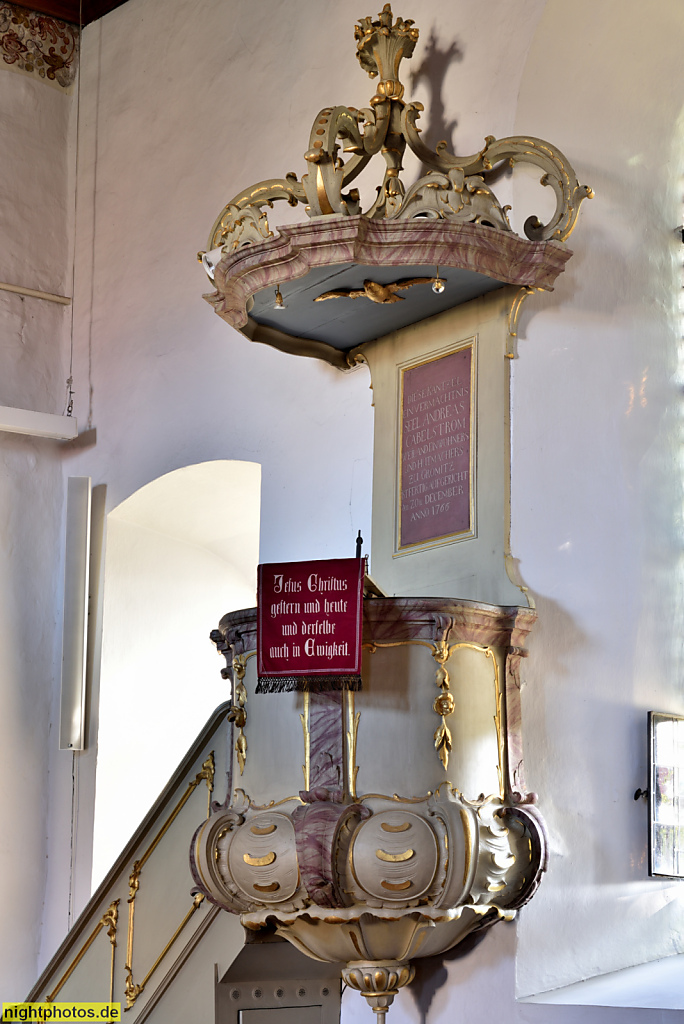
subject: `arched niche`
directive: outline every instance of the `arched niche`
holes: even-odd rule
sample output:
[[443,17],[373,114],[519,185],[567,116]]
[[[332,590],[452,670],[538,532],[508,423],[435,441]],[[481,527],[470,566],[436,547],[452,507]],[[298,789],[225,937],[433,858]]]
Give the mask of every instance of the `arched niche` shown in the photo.
[[259,544],[261,466],[250,462],[220,460],[191,465],[171,472],[143,486],[108,514],[107,525],[92,880],[97,885],[168,779],[213,709],[229,696],[228,683],[221,682],[220,663],[208,634],[224,611],[254,605]]

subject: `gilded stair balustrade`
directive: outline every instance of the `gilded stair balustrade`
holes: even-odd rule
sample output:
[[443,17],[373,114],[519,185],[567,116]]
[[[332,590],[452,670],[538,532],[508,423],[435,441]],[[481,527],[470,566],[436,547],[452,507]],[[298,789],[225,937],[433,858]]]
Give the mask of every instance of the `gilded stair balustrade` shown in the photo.
[[81,961],[101,931],[105,929],[110,941],[111,949],[109,1003],[113,1002],[114,990],[114,969],[117,927],[118,923],[118,906],[121,899],[115,899],[110,904],[72,961],[51,992],[44,998],[47,1003],[53,1002],[58,993]]
[[202,894],[195,895],[192,905],[140,983],[135,982],[133,971],[133,959],[136,899],[139,893],[143,867],[169,829],[191,795],[204,781],[207,785],[208,803],[207,819],[211,814],[211,796],[214,787],[215,769],[215,757],[213,749],[202,764],[200,770],[190,782],[180,798],[141,857],[134,862],[129,878],[127,945],[125,969],[126,975],[124,990],[127,1011],[133,1006],[151,977],[204,899]]
[[203,902],[205,898],[203,894],[196,894],[194,898],[190,909],[183,918],[179,925],[165,945],[153,964],[141,982],[136,984],[133,978],[132,969],[128,964],[125,966],[126,978],[124,990],[127,1004],[124,1012],[130,1010],[139,996],[144,990],[147,983],[191,918]]

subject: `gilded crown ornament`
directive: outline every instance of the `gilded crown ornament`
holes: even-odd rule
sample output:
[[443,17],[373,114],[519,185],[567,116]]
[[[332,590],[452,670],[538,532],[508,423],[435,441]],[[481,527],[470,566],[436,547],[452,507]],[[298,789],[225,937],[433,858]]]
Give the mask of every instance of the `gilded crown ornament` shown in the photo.
[[[285,200],[294,207],[303,204],[309,217],[362,215],[371,220],[397,220],[428,219],[477,224],[511,233],[507,207],[501,206],[487,180],[508,163],[529,162],[542,170],[541,184],[555,191],[556,209],[547,224],[532,215],[525,222],[524,231],[529,240],[567,240],[575,225],[581,202],[592,195],[591,189],[579,183],[566,157],[548,142],[529,136],[514,136],[498,140],[488,135],[480,152],[466,156],[453,155],[442,141],[433,151],[422,142],[418,124],[424,105],[404,102],[404,87],[399,78],[401,60],[412,56],[419,34],[411,19],[394,19],[388,3],[377,18],[363,17],[354,28],[359,64],[378,84],[368,107],[360,110],[342,105],[322,108],[314,120],[305,157],[310,169],[299,180],[295,174],[263,180],[237,194],[221,212],[210,232],[208,251],[222,248],[227,252],[274,237],[266,214],[275,201]],[[385,163],[384,176],[375,199],[367,209],[362,209],[358,189],[348,188],[375,155],[381,152]],[[402,160],[407,145],[429,171],[407,189],[401,180]]]

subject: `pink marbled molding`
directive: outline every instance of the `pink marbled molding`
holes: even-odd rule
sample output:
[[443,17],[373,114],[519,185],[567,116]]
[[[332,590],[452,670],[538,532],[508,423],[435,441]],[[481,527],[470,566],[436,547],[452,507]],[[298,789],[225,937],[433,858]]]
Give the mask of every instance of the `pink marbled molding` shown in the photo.
[[[479,643],[485,646],[523,648],[537,617],[535,610],[516,606],[499,606],[478,602],[445,598],[400,598],[365,598],[363,606],[363,641],[369,643],[374,642],[422,639],[432,642],[443,638],[449,642],[468,641]],[[256,650],[256,607],[228,613],[220,620],[219,629],[228,644],[235,647],[236,654]]]
[[325,787],[332,790],[343,788],[344,783],[343,774],[344,769],[343,756],[344,733],[343,712],[343,691],[330,691],[321,693],[311,693],[309,699],[310,775],[309,785],[310,789]]
[[[527,792],[524,771],[521,716],[520,669],[521,659],[526,655],[525,644],[537,617],[535,610],[514,606],[499,606],[440,598],[365,598],[364,603],[363,639],[365,643],[421,640],[432,643],[443,639],[450,644],[465,641],[504,649],[506,657],[504,691],[507,745],[506,782],[507,792],[517,795],[517,799],[525,799]],[[247,609],[230,613],[221,620],[220,631],[228,644],[233,644],[237,654],[256,649],[256,609]],[[314,747],[322,753],[328,746],[331,751],[336,747],[329,732],[333,717],[323,714],[316,728],[321,734]],[[336,781],[337,757],[330,758],[331,772],[330,781]],[[338,695],[326,699],[336,716]]]
[[536,611],[530,625],[523,621],[516,622],[511,634],[509,649],[506,660],[505,677],[506,726],[507,740],[507,778],[508,790],[519,799],[525,799],[528,795],[524,766],[522,730],[521,683],[520,671],[522,658],[527,656],[528,652],[525,648],[527,637],[536,616]]
[[370,816],[370,811],[361,805],[341,803],[341,794],[330,793],[325,789],[299,793],[305,802],[292,813],[298,861],[302,882],[311,900],[318,906],[329,908],[339,908],[346,905],[346,901],[338,889],[335,865],[336,855],[335,840],[344,822],[350,819],[355,822]]
[[[523,798],[527,795],[527,787],[524,769],[522,734],[520,663],[521,659],[520,653],[510,653],[506,659],[505,684],[507,746],[507,782],[509,791]],[[519,649],[511,648],[515,652]]]
[[474,271],[508,284],[551,289],[572,253],[563,243],[554,240],[535,242],[497,229],[471,223],[457,224],[444,220],[372,221],[362,216],[332,216],[280,228],[277,235],[261,243],[239,249],[223,257],[215,272],[216,292],[204,296],[220,317],[238,330],[248,323],[247,303],[250,297],[266,287],[273,287],[305,276],[311,268],[353,262],[373,266],[439,265]]
[[495,647],[508,647],[515,642],[517,646],[522,646],[536,619],[536,613],[532,610],[515,606],[496,606],[478,602],[453,600],[441,598],[386,598],[364,600],[364,642],[376,642],[421,639],[431,642],[444,639],[449,643],[467,641]]

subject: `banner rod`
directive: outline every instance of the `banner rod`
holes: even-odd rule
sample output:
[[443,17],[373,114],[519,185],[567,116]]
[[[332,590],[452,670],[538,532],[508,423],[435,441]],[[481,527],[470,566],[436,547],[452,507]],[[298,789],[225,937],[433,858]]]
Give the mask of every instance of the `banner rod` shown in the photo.
[[49,293],[34,289],[27,288],[2,282],[0,282],[0,291],[4,291],[18,294],[24,296],[32,297],[60,304],[67,305],[71,305],[71,298],[53,293]]

